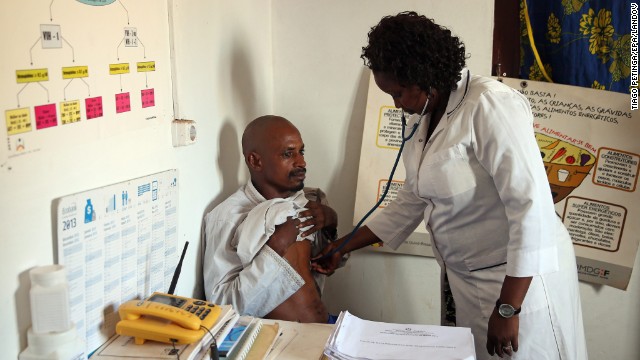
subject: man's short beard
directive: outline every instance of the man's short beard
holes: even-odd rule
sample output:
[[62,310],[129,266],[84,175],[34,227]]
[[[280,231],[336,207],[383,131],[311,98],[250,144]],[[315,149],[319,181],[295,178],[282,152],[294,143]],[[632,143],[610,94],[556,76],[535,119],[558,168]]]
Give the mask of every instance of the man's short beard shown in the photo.
[[304,187],[304,182],[300,182],[300,184],[292,189],[297,192],[298,191],[302,190]]

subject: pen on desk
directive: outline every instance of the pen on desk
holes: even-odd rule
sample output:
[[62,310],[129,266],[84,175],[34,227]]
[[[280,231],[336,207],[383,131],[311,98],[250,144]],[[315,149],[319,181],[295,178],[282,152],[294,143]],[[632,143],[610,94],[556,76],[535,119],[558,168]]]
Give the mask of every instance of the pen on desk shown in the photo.
[[276,339],[273,343],[272,347],[269,350],[266,355],[267,356],[273,352],[274,350],[279,344],[281,340],[281,336],[283,335],[283,331],[281,331]]

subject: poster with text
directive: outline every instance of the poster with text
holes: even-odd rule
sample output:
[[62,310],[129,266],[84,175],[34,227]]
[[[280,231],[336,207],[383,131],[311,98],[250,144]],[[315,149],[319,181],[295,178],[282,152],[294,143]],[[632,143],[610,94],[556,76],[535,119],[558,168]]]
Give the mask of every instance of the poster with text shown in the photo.
[[[402,142],[401,127],[401,111],[394,106],[391,97],[378,89],[372,75],[370,79],[358,175],[354,215],[354,226],[376,205],[387,187],[388,180]],[[395,251],[384,247],[383,243],[375,245],[371,248],[380,251],[425,256],[434,256],[430,244],[430,238],[425,226],[422,222],[414,233]],[[403,187],[405,176],[405,170],[401,159],[398,164],[385,199],[378,208],[383,208],[395,198],[399,189]],[[374,211],[368,219],[373,218],[378,211]]]
[[[547,174],[557,213],[571,234],[577,258],[579,279],[626,289],[630,278],[640,239],[640,224],[631,220],[640,217],[640,198],[637,187],[640,157],[640,115],[637,110],[632,111],[629,95],[607,91],[515,79],[503,79],[504,83],[523,93],[530,101],[534,117],[534,133]],[[401,144],[401,111],[395,108],[389,95],[379,91],[372,78],[370,82],[359,168],[354,215],[354,225],[375,205],[386,188],[389,175]],[[430,237],[422,223],[411,237],[398,249],[397,253],[431,256]],[[378,208],[383,208],[394,199],[397,191],[404,184],[405,170],[400,160],[386,198]],[[377,250],[394,252],[381,246]]]
[[68,148],[135,131],[145,131],[173,120],[170,49],[169,11],[167,2],[148,0],[127,1],[101,0],[57,1],[24,0],[3,2],[3,10],[0,15],[5,31],[0,34],[4,47],[0,77],[0,114],[4,115],[0,135],[4,142],[0,149],[0,168],[31,159],[41,152]]
[[516,79],[502,79],[506,84],[518,90],[528,98],[534,115],[534,131],[547,174],[556,209],[572,237],[577,258],[579,278],[585,281],[608,285],[625,290],[630,278],[640,239],[640,225],[637,220],[640,215],[640,196],[637,189],[640,157],[640,112],[631,109],[630,95],[607,91]]

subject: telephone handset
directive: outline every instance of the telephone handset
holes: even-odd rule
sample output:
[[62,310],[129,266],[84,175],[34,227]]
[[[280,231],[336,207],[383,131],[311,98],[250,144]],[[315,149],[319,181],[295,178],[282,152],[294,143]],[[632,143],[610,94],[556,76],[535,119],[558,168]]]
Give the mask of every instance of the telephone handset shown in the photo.
[[120,321],[116,324],[116,334],[135,337],[135,344],[142,344],[147,340],[153,340],[166,343],[189,344],[200,340],[215,323],[221,311],[220,306],[200,300],[156,292],[145,300],[133,300],[123,303],[119,308]]

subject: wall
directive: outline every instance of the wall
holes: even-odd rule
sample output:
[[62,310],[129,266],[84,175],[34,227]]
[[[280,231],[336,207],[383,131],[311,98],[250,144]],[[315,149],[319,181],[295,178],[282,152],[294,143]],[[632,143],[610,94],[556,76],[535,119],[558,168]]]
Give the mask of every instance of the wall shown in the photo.
[[[177,118],[196,120],[198,127],[198,144],[176,151],[176,163],[186,167],[180,173],[184,194],[180,194],[182,216],[181,229],[193,231],[195,235],[188,238],[197,245],[204,215],[248,180],[248,174],[241,155],[240,139],[246,124],[258,116],[272,113],[273,100],[271,24],[271,11],[270,0],[214,1],[172,0],[175,35],[174,48],[176,75],[176,87]],[[196,278],[190,277],[183,282],[194,286],[184,288],[184,294],[201,293],[200,252],[193,248],[189,274],[197,274]],[[196,211],[185,211],[183,204],[197,204]]]
[[[464,40],[469,54],[468,65],[473,73],[489,75],[491,67],[493,0],[471,1],[404,0],[400,1],[352,1],[330,0],[320,2],[288,0],[273,0],[274,111],[285,116],[299,125],[307,150],[308,184],[325,188],[340,218],[339,234],[345,234],[351,230],[355,189],[366,100],[367,74],[359,57],[361,49],[366,43],[366,33],[382,16],[412,9],[423,13],[451,29]],[[328,281],[324,298],[332,312],[347,310],[366,319],[396,322],[438,323],[440,301],[438,277],[440,272],[434,259],[402,255],[389,255],[363,250],[353,255],[346,268],[336,272]],[[591,359],[636,359],[640,349],[640,275],[635,271],[627,291],[585,283],[580,283],[587,340]],[[636,267],[640,264],[636,257]]]
[[[157,2],[165,15],[153,21],[162,21],[169,30],[168,9],[174,14],[172,26],[175,30],[176,97],[180,103],[176,116],[197,121],[198,138],[196,144],[175,149],[171,143],[170,121],[173,117],[170,96],[159,98],[166,110],[152,125],[136,130],[88,142],[76,141],[83,135],[51,130],[49,139],[68,145],[50,148],[31,155],[10,159],[0,165],[0,237],[3,247],[0,257],[0,303],[5,305],[0,312],[3,323],[0,333],[0,345],[3,359],[16,359],[19,352],[27,347],[26,332],[31,323],[29,301],[29,268],[54,263],[52,224],[52,199],[70,194],[173,168],[178,169],[181,182],[179,196],[179,238],[181,242],[188,240],[190,245],[176,293],[186,295],[196,294],[201,277],[197,270],[199,265],[199,243],[203,215],[224,197],[230,194],[246,179],[239,154],[239,137],[247,121],[260,114],[271,112],[273,99],[269,1],[174,0],[167,2]],[[30,1],[4,1],[0,7],[1,40],[5,48],[5,55],[25,56],[37,37],[37,32],[23,37],[19,31],[36,29],[21,29],[12,25],[29,15],[48,20],[50,3]],[[9,87],[8,92],[13,94],[7,102],[15,100],[15,65],[5,56],[0,66],[1,86]],[[78,16],[85,16],[83,12],[75,12],[78,2],[55,2],[52,9],[66,8],[65,24],[72,26],[82,21]],[[119,1],[101,11],[121,11]],[[92,19],[99,32],[101,19]],[[99,53],[101,44],[93,43],[92,48]],[[124,6],[135,6],[131,2],[121,1]],[[160,50],[169,56],[169,47]],[[104,121],[115,121],[105,116]]]

